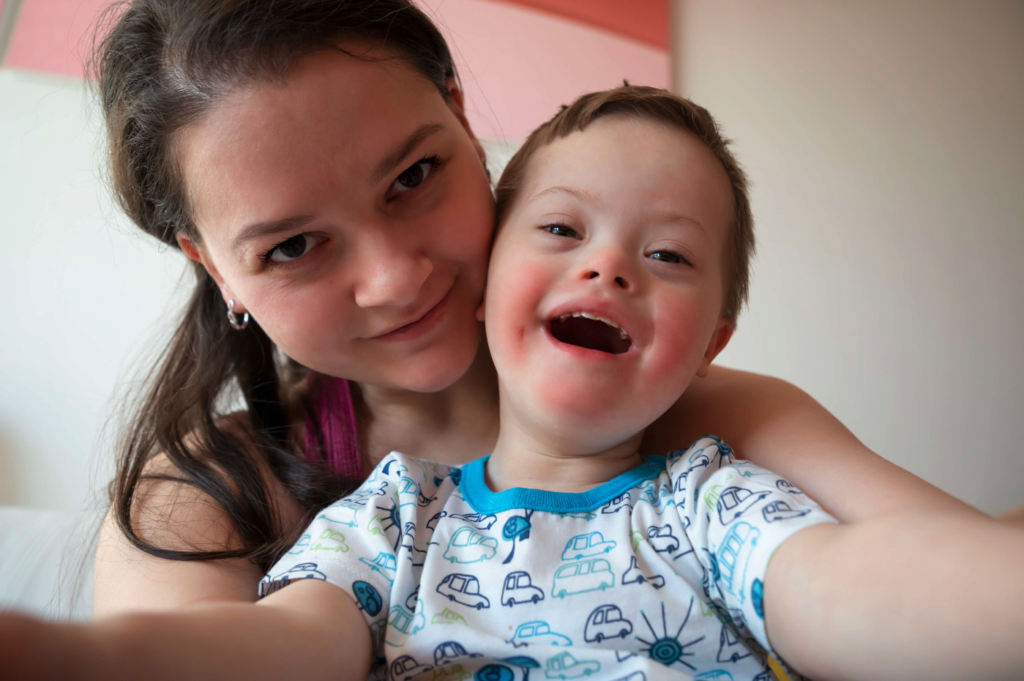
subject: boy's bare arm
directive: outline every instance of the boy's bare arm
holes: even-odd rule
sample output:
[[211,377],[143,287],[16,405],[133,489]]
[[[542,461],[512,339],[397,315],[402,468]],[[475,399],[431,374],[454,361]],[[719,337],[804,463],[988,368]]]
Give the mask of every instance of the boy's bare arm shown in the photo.
[[354,601],[338,587],[319,580],[300,580],[256,603],[208,603],[165,612],[137,612],[102,618],[83,625],[54,624],[0,614],[0,658],[4,659],[4,679],[95,679],[99,681],[146,679],[245,679],[249,681],[286,679],[364,681],[370,670],[371,642],[368,628]]
[[781,545],[769,564],[764,589],[765,624],[769,641],[785,660],[806,676],[831,680],[942,679],[1018,680],[1024,677],[1024,647],[1021,643],[1024,612],[1024,530],[991,519],[953,514],[916,515],[874,519],[850,526],[819,525],[802,530]]
[[734,448],[738,455],[789,480],[842,522],[847,523],[905,512],[941,512],[983,516],[980,512],[872,452],[822,406],[797,387],[776,378],[713,366],[707,378],[695,380],[676,404],[646,431],[642,447],[647,454],[661,454],[688,446],[695,438],[712,432]]

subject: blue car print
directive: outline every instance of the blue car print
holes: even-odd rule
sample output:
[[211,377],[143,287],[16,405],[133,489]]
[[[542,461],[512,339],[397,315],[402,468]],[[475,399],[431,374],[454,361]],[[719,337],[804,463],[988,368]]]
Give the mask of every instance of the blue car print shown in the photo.
[[569,595],[599,590],[603,591],[615,586],[615,578],[608,561],[600,558],[593,558],[569,563],[562,566],[555,572],[551,593],[555,597],[564,598]]
[[679,549],[679,540],[674,536],[671,526],[667,524],[662,526],[651,526],[647,528],[648,533],[647,540],[657,552],[665,553],[666,552],[670,553]]
[[271,577],[268,573],[261,581],[259,591],[262,598],[288,585],[293,581],[304,579],[317,579],[326,581],[326,575],[317,569],[318,564],[310,562],[296,565],[275,577]]
[[364,557],[360,557],[360,561],[369,566],[374,572],[378,572],[390,582],[393,583],[397,567],[396,557],[391,554],[379,551],[377,556],[374,560],[370,560]]
[[563,634],[552,632],[547,622],[541,621],[529,621],[518,626],[510,642],[516,647],[532,645],[572,646],[572,640]]
[[780,479],[776,481],[776,485],[779,490],[795,495],[799,495],[803,493],[788,481],[784,479]]
[[453,563],[474,563],[488,560],[494,557],[497,549],[497,540],[491,537],[487,537],[468,526],[463,526],[458,529],[451,538],[443,556],[447,560]]
[[623,617],[620,609],[612,604],[606,604],[598,607],[589,615],[585,625],[584,636],[586,642],[595,642],[599,643],[606,638],[624,638],[634,630],[631,622]]
[[436,667],[442,667],[462,658],[472,658],[481,657],[481,653],[468,653],[464,647],[459,643],[455,641],[445,641],[438,645],[434,651],[434,663]]
[[536,603],[544,599],[544,593],[542,589],[533,585],[530,575],[524,571],[513,571],[506,576],[503,586],[501,598],[501,604],[511,607],[515,604],[531,602]]
[[492,514],[485,515],[477,513],[469,513],[465,514],[453,514],[449,517],[467,522],[478,530],[488,530],[494,525],[497,520],[496,516]]
[[569,540],[562,554],[562,561],[573,560],[578,560],[582,558],[610,552],[616,545],[616,541],[605,541],[601,532],[592,532],[585,534],[577,535]]
[[629,566],[622,576],[621,583],[624,585],[635,583],[639,584],[648,583],[652,585],[655,589],[659,589],[663,587],[665,583],[664,577],[660,575],[649,576],[644,574],[639,567],[636,556],[631,556]]
[[753,550],[756,546],[760,531],[748,523],[742,521],[734,524],[723,539],[718,549],[716,560],[712,562],[713,567],[717,567],[717,573],[715,580],[723,590],[738,597],[739,603],[744,603],[746,599],[746,593],[742,586],[746,580],[746,570]]
[[452,601],[480,610],[490,607],[489,599],[479,592],[479,581],[475,576],[459,573],[453,573],[445,577],[435,590]]
[[389,676],[394,681],[409,681],[423,673],[429,671],[431,667],[418,663],[415,659],[408,655],[404,655],[394,660],[389,669]]
[[327,508],[318,517],[334,524],[345,525],[349,527],[357,527],[358,525],[356,518],[358,512],[362,507],[346,503],[338,503]]
[[800,517],[810,513],[810,509],[793,510],[787,502],[781,501],[774,501],[766,505],[762,512],[765,519],[769,523],[796,517]]
[[722,490],[716,505],[717,511],[722,524],[726,526],[771,493],[767,491],[753,492],[745,488],[730,486]]
[[632,506],[630,502],[630,498],[628,494],[623,494],[613,499],[604,505],[601,510],[602,514],[613,514],[625,508],[631,510]]

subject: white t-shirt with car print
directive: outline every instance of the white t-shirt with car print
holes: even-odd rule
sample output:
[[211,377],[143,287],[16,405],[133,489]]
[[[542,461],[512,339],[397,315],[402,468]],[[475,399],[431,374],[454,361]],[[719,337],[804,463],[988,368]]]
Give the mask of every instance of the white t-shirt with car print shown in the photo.
[[710,435],[667,457],[652,457],[637,467],[585,493],[559,493],[518,488],[494,494],[484,483],[486,457],[457,468],[391,453],[356,492],[325,509],[260,584],[263,596],[297,579],[323,579],[343,589],[357,602],[370,627],[375,648],[374,678],[391,681],[560,681],[586,678],[628,681],[693,678],[741,681],[771,679],[762,607],[764,573],[771,555],[786,538],[806,526],[835,520],[784,479],[747,462],[733,460],[728,446]]

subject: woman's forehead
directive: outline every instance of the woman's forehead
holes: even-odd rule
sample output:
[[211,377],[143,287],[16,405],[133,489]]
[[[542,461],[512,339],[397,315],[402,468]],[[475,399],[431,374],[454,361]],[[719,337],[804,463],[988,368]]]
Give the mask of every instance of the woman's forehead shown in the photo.
[[288,202],[290,189],[336,190],[339,180],[350,190],[354,182],[363,188],[374,179],[374,169],[405,140],[426,126],[438,126],[443,130],[460,124],[435,86],[400,59],[374,60],[360,59],[335,51],[321,51],[298,60],[285,79],[253,83],[230,92],[196,123],[181,131],[175,146],[196,223],[238,224],[251,216],[247,214],[273,209],[266,202],[278,199]]

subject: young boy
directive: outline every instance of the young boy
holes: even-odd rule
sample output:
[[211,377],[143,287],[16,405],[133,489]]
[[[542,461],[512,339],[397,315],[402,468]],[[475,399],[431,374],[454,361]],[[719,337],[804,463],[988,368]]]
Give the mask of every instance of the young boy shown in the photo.
[[702,376],[729,339],[745,295],[753,236],[743,176],[706,111],[661,90],[627,87],[583,97],[533,134],[509,165],[498,188],[500,225],[492,255],[486,300],[480,311],[499,378],[502,428],[493,454],[457,469],[392,453],[356,493],[326,509],[260,586],[264,597],[298,579],[324,579],[346,591],[359,605],[374,640],[374,675],[395,681],[432,680],[526,681],[531,674],[556,679],[771,679],[762,593],[769,559],[783,541],[806,526],[835,521],[788,482],[756,466],[731,460],[729,447],[710,435],[667,458],[639,455],[643,430],[677,400],[694,376]]

